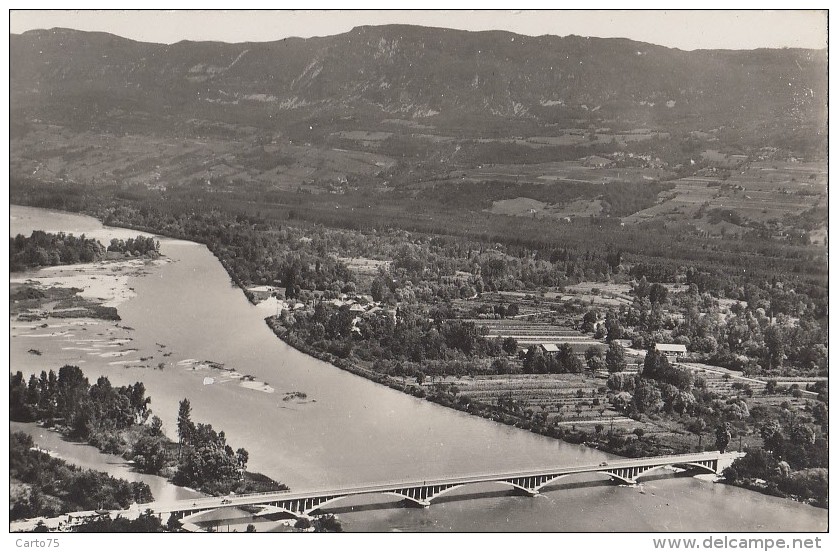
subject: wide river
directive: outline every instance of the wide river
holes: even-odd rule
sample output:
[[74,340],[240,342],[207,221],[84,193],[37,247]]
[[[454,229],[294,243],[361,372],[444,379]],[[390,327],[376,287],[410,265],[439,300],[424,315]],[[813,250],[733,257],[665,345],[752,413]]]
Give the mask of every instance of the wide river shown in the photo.
[[[201,244],[160,238],[162,252],[171,262],[148,268],[145,275],[127,277],[133,297],[117,305],[122,321],[69,326],[50,318],[48,329],[25,328],[12,321],[11,368],[27,374],[68,364],[78,364],[91,381],[104,374],[117,386],[142,380],[168,435],[173,436],[179,401],[185,397],[191,401],[193,419],[224,430],[233,448],[244,447],[250,452],[249,468],[288,484],[293,490],[468,474],[498,470],[516,470],[562,464],[595,464],[612,457],[599,451],[546,438],[425,402],[340,370],[293,349],[276,338],[264,322],[266,311],[250,304],[213,255]],[[491,484],[464,488],[426,509],[399,508],[385,498],[335,504],[335,511],[348,531],[437,531],[815,531],[827,529],[827,511],[700,479],[669,475],[634,487],[616,486],[597,476],[568,480],[534,498],[511,496],[503,486]],[[112,237],[127,237],[137,232],[105,227],[93,218],[31,208],[11,206],[10,234],[29,234],[34,229],[89,235],[107,244]],[[210,360],[254,379],[250,384],[194,362]],[[73,447],[64,447],[60,454],[72,462]],[[110,340],[123,346],[102,354]],[[305,393],[306,400],[289,398],[293,392]],[[35,347],[42,355],[28,353]]]

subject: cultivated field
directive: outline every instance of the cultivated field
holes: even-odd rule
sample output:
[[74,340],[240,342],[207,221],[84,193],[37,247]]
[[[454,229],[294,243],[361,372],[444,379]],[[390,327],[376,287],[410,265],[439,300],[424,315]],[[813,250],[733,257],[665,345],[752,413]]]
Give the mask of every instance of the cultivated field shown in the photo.
[[[658,204],[623,218],[624,223],[634,223],[655,218],[690,219],[695,226],[712,234],[720,234],[722,227],[727,232],[741,233],[735,228],[749,221],[761,223],[782,222],[788,215],[798,215],[813,207],[826,198],[826,176],[825,167],[817,163],[760,161],[744,166],[727,176],[717,171],[704,171],[702,175],[691,176],[677,180],[675,189],[660,193]],[[707,211],[718,209],[733,211],[739,215],[739,220],[714,222]]]
[[599,166],[595,164],[586,164],[584,160],[523,164],[508,164],[486,165],[465,171],[464,179],[478,182],[493,181],[506,181],[544,184],[569,182],[607,184],[611,182],[650,182],[656,180],[666,180],[672,174],[662,169],[651,168]]
[[[197,183],[209,190],[222,191],[234,185],[238,190],[244,185],[258,184],[265,189],[274,189],[323,191],[314,184],[345,184],[350,177],[369,177],[389,168],[396,162],[390,158],[379,154],[292,143],[277,137],[265,137],[263,132],[245,125],[224,126],[224,136],[215,135],[207,129],[207,136],[184,138],[159,136],[86,132],[77,133],[56,125],[34,125],[29,133],[13,142],[10,161],[17,174],[26,174],[42,180],[84,183],[117,183],[136,184],[154,188]],[[199,121],[195,121],[189,136],[201,135],[203,131]]]

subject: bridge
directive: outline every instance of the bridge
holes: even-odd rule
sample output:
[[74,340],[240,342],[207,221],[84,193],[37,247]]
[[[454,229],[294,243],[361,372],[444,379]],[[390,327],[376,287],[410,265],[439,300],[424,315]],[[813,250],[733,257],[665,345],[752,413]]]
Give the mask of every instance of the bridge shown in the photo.
[[[407,505],[429,507],[433,500],[455,489],[472,484],[496,482],[507,485],[520,494],[536,497],[542,488],[563,478],[579,474],[602,474],[619,484],[634,484],[640,478],[656,470],[671,467],[699,470],[706,473],[717,474],[743,454],[737,452],[723,453],[710,452],[631,459],[610,460],[596,465],[566,466],[516,472],[484,474],[419,481],[403,481],[352,487],[295,492],[286,491],[210,497],[136,505],[128,510],[107,512],[111,517],[120,516],[134,519],[142,512],[149,511],[164,521],[173,514],[192,530],[200,530],[191,520],[206,512],[231,507],[255,507],[255,516],[282,513],[295,517],[307,517],[335,502],[353,496],[380,494],[402,498]],[[54,529],[106,513],[105,512],[77,512],[43,520],[48,527]],[[24,520],[10,523],[11,531],[32,531],[38,520]]]
[[717,474],[742,454],[734,453],[705,452],[701,453],[610,461],[594,465],[557,467],[517,472],[485,474],[417,481],[402,481],[353,487],[296,492],[276,492],[203,498],[165,503],[156,502],[140,506],[143,510],[147,508],[165,520],[172,512],[181,519],[190,518],[207,511],[229,507],[260,507],[259,514],[284,513],[297,517],[309,516],[328,505],[351,496],[379,494],[395,496],[404,500],[409,505],[428,507],[433,500],[453,490],[467,485],[492,482],[508,485],[517,492],[529,496],[536,496],[542,488],[568,476],[590,473],[606,475],[619,484],[634,484],[641,477],[661,468],[674,467],[699,470],[705,473]]

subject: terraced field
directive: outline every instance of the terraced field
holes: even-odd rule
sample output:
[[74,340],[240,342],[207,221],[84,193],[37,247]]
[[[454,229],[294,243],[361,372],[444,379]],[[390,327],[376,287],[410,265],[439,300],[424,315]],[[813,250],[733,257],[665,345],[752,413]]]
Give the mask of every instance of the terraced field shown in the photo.
[[499,401],[514,401],[520,408],[547,413],[549,422],[610,421],[610,417],[625,418],[610,406],[606,397],[605,378],[576,374],[519,374],[515,375],[491,375],[462,378],[447,378],[441,382],[456,385],[459,390],[459,394],[487,404],[498,405]]

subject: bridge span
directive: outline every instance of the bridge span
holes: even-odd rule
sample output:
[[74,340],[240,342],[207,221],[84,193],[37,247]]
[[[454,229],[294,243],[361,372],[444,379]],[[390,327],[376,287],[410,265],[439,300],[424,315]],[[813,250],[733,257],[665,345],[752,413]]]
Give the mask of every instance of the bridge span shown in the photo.
[[424,507],[430,506],[432,500],[462,486],[479,483],[494,482],[505,484],[525,495],[534,496],[544,487],[568,476],[586,473],[597,473],[609,476],[613,481],[623,484],[633,484],[641,477],[655,470],[666,467],[675,467],[700,470],[706,473],[718,474],[742,453],[704,452],[700,453],[610,461],[595,465],[555,467],[529,471],[472,475],[420,481],[401,481],[335,489],[325,489],[308,491],[259,493],[195,499],[164,503],[156,502],[140,506],[143,510],[147,508],[164,519],[173,513],[180,518],[188,518],[207,511],[228,507],[255,506],[261,507],[263,513],[274,513],[283,512],[298,517],[308,516],[330,504],[351,496],[378,494],[392,495],[404,499],[406,503]]

